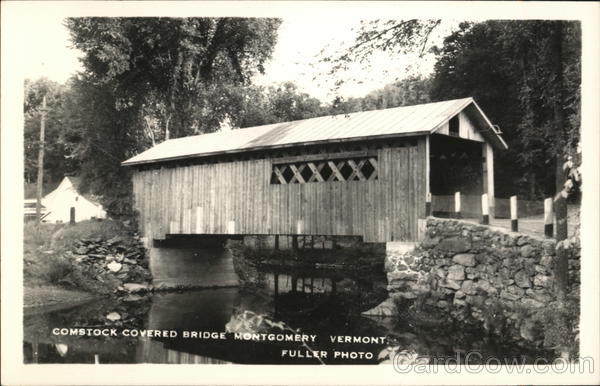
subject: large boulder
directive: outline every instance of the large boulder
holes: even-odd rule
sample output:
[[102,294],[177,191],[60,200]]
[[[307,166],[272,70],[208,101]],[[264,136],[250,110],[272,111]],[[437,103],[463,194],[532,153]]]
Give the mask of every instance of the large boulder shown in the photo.
[[536,290],[530,289],[528,290],[527,291],[527,295],[532,298],[542,303],[547,304],[555,300],[555,297],[551,294],[547,292],[545,291],[547,290]]
[[123,286],[124,290],[130,293],[143,292],[149,291],[150,287],[148,284],[144,283],[124,283]]
[[391,272],[387,274],[388,280],[390,282],[397,280],[403,280],[416,281],[419,277],[419,276],[418,272],[410,271],[394,271],[396,272]]
[[540,287],[545,287],[543,288],[551,287],[552,283],[552,277],[550,276],[538,274],[534,277],[534,285]]
[[465,294],[470,295],[474,295],[478,292],[476,286],[473,281],[469,280],[465,280],[462,284],[461,287],[461,291]]
[[393,316],[398,314],[398,310],[395,302],[393,298],[389,298],[384,301],[375,307],[366,311],[362,312],[362,315],[387,317]]
[[522,298],[521,301],[521,303],[525,306],[529,308],[539,308],[544,307],[545,304],[537,300],[529,298]]
[[456,281],[465,279],[465,275],[464,268],[462,265],[454,265],[450,267],[449,266],[447,279]]
[[449,279],[439,285],[442,287],[449,288],[456,290],[460,290],[461,286],[462,285],[458,282],[457,281]]
[[107,263],[107,267],[111,272],[115,273],[120,271],[122,267],[122,264],[113,261],[108,264]]
[[428,234],[426,234],[426,235],[422,242],[421,243],[421,247],[426,249],[430,249],[436,247],[440,241],[440,237],[432,237]]
[[519,297],[521,297],[525,295],[525,290],[515,285],[510,285],[512,286],[508,286],[506,289],[509,293],[513,294]]
[[113,322],[121,319],[121,317],[119,313],[115,312],[112,312],[108,314],[107,313],[106,317],[109,321]]
[[534,252],[534,248],[530,245],[525,245],[520,248],[520,253],[522,257],[530,257]]
[[453,237],[447,238],[442,240],[435,248],[435,250],[440,251],[444,251],[448,252],[459,253],[468,252],[471,247],[471,242],[467,239],[463,237]]
[[396,270],[396,266],[397,262],[396,259],[394,259],[388,256],[385,260],[384,263],[384,271],[387,272],[391,272],[395,270]]
[[498,291],[489,281],[485,280],[479,280],[477,283],[477,288],[481,291],[485,292],[487,294],[496,294],[499,292]]
[[473,254],[463,253],[465,254],[458,254],[453,257],[452,261],[458,264],[465,266],[472,267],[476,265],[475,255]]
[[522,270],[519,270],[514,276],[515,284],[520,287],[523,288],[529,288],[531,287],[531,283],[530,276],[526,271]]
[[511,293],[506,290],[502,290],[500,294],[500,298],[510,301],[516,301],[520,299],[520,296]]
[[550,268],[552,265],[553,260],[551,255],[546,255],[546,254],[541,257],[539,264],[544,266],[548,268]]

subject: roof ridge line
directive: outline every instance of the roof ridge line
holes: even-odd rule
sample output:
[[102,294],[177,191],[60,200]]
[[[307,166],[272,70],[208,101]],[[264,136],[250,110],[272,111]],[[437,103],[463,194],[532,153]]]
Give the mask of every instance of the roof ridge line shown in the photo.
[[373,112],[406,108],[410,107],[431,105],[440,103],[451,102],[455,102],[461,100],[474,99],[471,97],[467,97],[465,98],[458,98],[439,101],[392,107],[388,108],[367,110],[335,114],[334,115],[330,114],[314,117],[287,121],[277,122],[245,127],[234,128],[226,131],[217,131],[209,133],[204,133],[181,137],[171,138],[162,142],[161,144],[166,142],[178,140],[184,138],[196,137],[208,135],[222,134],[242,130],[251,129],[287,123],[294,123],[330,117],[333,118],[339,117]]
[[[299,120],[275,123],[232,130],[171,139],[144,151],[122,162],[122,165],[146,164],[190,157],[214,156],[220,154],[245,152],[258,149],[271,150],[278,148],[320,144],[332,142],[359,141],[373,139],[421,135],[434,132],[445,121],[476,102],[473,97],[462,98],[382,109],[362,111],[345,114],[327,115]],[[502,147],[502,141],[493,139]],[[480,125],[488,125],[482,120]],[[479,115],[484,114],[479,110]]]

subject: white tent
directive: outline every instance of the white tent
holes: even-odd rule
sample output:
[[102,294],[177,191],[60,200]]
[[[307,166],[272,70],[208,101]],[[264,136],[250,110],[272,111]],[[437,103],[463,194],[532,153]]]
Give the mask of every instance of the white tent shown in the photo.
[[70,216],[71,208],[75,208],[75,222],[87,220],[94,218],[106,218],[106,213],[101,205],[90,198],[87,198],[80,194],[77,188],[79,182],[77,178],[71,177],[65,177],[56,189],[45,196],[42,200],[42,205],[44,205],[48,214],[44,219],[44,221],[53,223],[70,221]]

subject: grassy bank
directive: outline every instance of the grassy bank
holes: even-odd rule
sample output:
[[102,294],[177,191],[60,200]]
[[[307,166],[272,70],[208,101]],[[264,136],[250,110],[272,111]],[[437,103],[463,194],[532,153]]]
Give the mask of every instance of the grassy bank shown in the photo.
[[54,285],[47,285],[27,286],[27,283],[24,289],[24,294],[23,302],[26,313],[42,308],[46,310],[49,308],[60,307],[64,305],[71,305],[83,303],[95,299],[97,295],[87,292],[81,291],[74,289],[66,288]]
[[111,284],[98,280],[97,276],[74,258],[72,252],[82,239],[97,239],[108,240],[117,237],[125,243],[132,242],[136,230],[122,222],[111,220],[88,220],[73,225],[65,224],[42,224],[38,226],[35,222],[27,222],[24,227],[24,265],[25,307],[52,305],[59,303],[79,302],[97,295],[104,295],[114,291]]

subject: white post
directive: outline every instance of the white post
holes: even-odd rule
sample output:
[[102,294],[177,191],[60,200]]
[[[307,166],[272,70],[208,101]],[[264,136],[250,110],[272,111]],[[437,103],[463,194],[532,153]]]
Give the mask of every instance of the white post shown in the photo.
[[494,159],[493,150],[492,146],[487,142],[485,145],[486,172],[487,184],[487,189],[488,199],[490,210],[490,215],[492,219],[495,217],[495,198],[494,175]]
[[510,199],[510,205],[511,227],[511,231],[516,232],[518,232],[518,207],[517,196],[511,196]]
[[432,214],[432,196],[430,192],[427,192],[426,197],[426,217],[431,216]]
[[302,219],[301,219],[297,221],[297,229],[296,233],[299,234],[303,234],[304,232],[304,224]]
[[553,224],[554,220],[553,215],[553,200],[551,197],[545,199],[544,204],[544,230],[545,236],[549,238],[553,237]]
[[461,196],[460,192],[455,192],[455,217],[457,218],[461,218]]
[[489,224],[489,209],[488,196],[485,192],[481,197],[482,215],[482,224],[487,225]]

